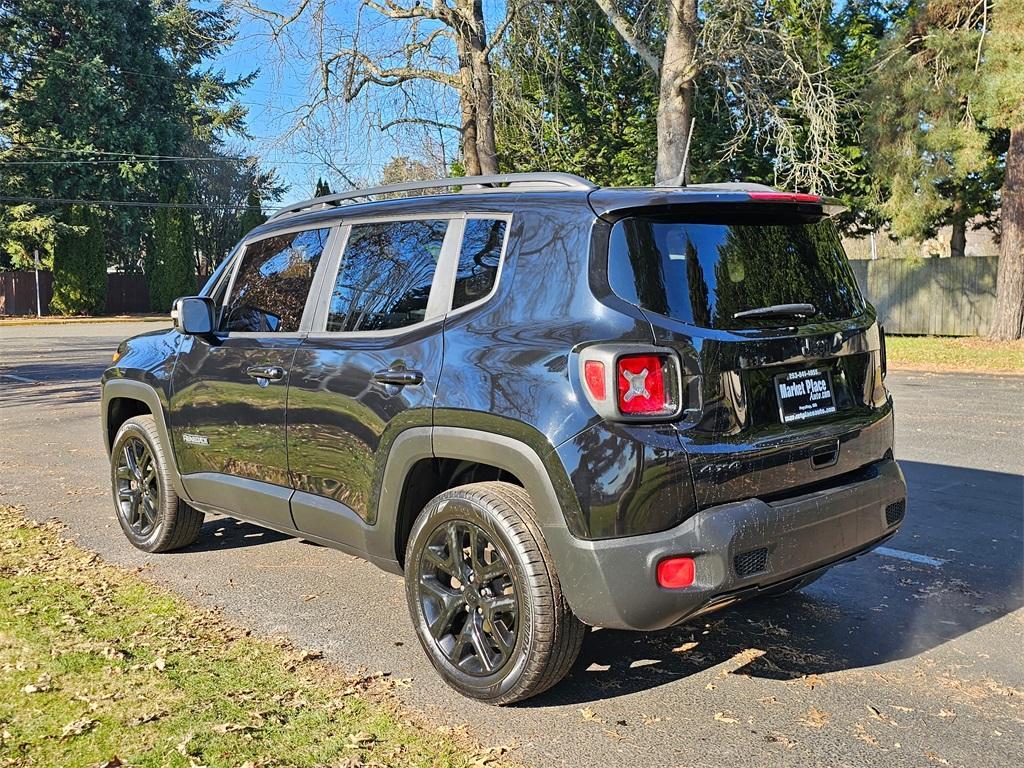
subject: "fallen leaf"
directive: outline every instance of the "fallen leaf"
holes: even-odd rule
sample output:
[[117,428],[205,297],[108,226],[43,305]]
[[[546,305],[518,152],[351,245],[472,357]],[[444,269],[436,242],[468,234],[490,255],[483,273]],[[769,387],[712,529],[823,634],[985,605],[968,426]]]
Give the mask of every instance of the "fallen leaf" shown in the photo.
[[151,666],[155,669],[159,671],[164,671],[166,667],[166,660],[162,657],[157,657],[154,661]]
[[362,748],[370,745],[377,741],[377,737],[369,732],[361,731],[354,734],[351,734],[348,739],[348,746],[352,748]]
[[256,727],[247,724],[227,723],[214,725],[212,729],[215,733],[222,734],[245,732],[250,732],[258,730]]
[[949,762],[940,756],[936,753],[932,751],[924,751],[923,754],[925,758],[932,762],[942,765],[949,765]]
[[740,722],[738,719],[727,716],[722,712],[717,712],[714,716],[714,720],[719,722],[733,724]]
[[937,717],[946,718],[956,718],[957,716],[956,712],[942,707],[938,713]]
[[304,662],[314,660],[318,660],[323,658],[323,652],[318,650],[310,649],[306,649],[301,654],[299,661]]
[[813,707],[800,718],[800,722],[807,727],[816,728],[822,728],[827,724],[831,716],[829,712],[823,711]]
[[606,736],[615,740],[623,740],[627,737],[615,730],[611,729],[603,729]]
[[66,725],[62,730],[61,737],[63,739],[81,735],[91,730],[100,722],[92,718],[82,718]]
[[107,760],[96,764],[93,768],[122,768],[125,764],[121,761],[119,757],[116,755]]
[[672,653],[685,653],[697,647],[699,643],[691,641],[682,644],[676,647],[672,648]]
[[601,719],[591,708],[587,707],[579,710],[583,720],[586,721],[603,722]]

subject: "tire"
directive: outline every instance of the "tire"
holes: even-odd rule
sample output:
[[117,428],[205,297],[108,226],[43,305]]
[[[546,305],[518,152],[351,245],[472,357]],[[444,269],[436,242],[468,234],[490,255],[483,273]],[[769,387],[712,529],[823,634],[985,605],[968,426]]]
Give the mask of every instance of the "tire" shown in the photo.
[[172,483],[171,470],[152,416],[142,415],[127,420],[117,432],[111,454],[111,478],[113,497],[117,518],[126,537],[136,548],[149,553],[165,552],[188,546],[197,539],[204,519],[203,514],[189,506],[177,496]]
[[[456,487],[434,498],[415,521],[407,549],[405,564],[406,594],[414,628],[428,658],[445,681],[463,695],[495,705],[509,704],[540,694],[564,678],[579,654],[586,628],[572,612],[562,594],[550,553],[534,517],[531,499],[521,487],[501,482],[483,482]],[[462,573],[462,581],[452,573]]]
[[794,594],[800,591],[822,578],[828,572],[826,570],[803,578],[791,586],[784,588],[765,590],[759,597],[770,599],[783,598]]

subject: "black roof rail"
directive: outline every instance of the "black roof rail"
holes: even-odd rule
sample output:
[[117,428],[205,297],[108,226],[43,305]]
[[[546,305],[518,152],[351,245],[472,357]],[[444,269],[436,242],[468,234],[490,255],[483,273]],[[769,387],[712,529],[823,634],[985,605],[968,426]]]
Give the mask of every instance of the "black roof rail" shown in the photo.
[[320,210],[366,198],[371,198],[388,194],[460,187],[464,190],[482,191],[515,187],[515,191],[550,191],[554,189],[589,191],[598,188],[596,184],[580,176],[558,172],[536,172],[532,173],[513,173],[481,176],[459,177],[433,180],[413,181],[354,190],[309,199],[285,207],[276,212],[269,220],[273,221],[311,210]]

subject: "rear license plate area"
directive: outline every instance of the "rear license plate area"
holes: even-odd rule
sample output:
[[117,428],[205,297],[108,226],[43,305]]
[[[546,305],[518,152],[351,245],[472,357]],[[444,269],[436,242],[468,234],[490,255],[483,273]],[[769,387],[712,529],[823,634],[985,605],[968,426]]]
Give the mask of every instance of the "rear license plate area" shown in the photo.
[[787,424],[834,413],[837,411],[830,371],[815,368],[781,374],[774,377],[781,421]]

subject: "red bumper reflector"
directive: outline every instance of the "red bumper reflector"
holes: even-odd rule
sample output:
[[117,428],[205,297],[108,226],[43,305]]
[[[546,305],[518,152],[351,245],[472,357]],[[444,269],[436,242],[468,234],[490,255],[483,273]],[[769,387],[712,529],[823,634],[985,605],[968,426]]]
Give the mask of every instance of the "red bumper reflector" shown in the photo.
[[584,366],[584,376],[586,385],[592,397],[598,401],[604,401],[607,395],[606,390],[605,367],[603,362],[596,360],[587,360]]
[[693,558],[687,557],[672,557],[659,562],[656,570],[657,582],[662,588],[673,589],[688,587],[693,584],[695,575],[695,566]]

